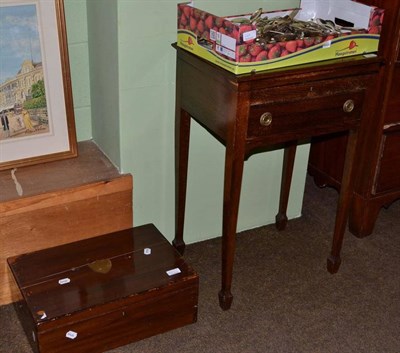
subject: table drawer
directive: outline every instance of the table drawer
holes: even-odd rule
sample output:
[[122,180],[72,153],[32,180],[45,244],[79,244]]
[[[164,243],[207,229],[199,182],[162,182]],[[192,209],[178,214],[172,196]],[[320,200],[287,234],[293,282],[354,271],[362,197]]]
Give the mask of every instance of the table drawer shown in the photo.
[[250,110],[247,135],[248,139],[276,135],[286,140],[290,138],[297,139],[307,136],[328,133],[330,128],[338,132],[341,128],[347,129],[349,125],[354,124],[360,119],[364,100],[365,90],[368,84],[368,76],[354,78],[313,82],[273,88],[269,90],[262,90],[254,93]]

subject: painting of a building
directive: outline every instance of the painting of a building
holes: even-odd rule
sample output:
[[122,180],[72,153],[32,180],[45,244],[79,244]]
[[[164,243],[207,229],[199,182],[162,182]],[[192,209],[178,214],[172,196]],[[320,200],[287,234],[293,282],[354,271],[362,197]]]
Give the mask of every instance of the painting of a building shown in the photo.
[[7,80],[6,82],[0,84],[0,111],[13,109],[15,105],[22,106],[26,100],[31,98],[32,92],[32,85],[43,79],[43,71],[41,63],[35,63],[30,60],[25,60],[22,64],[20,69],[15,77]]
[[7,116],[7,127],[4,123],[2,124],[3,130],[0,136],[0,140],[5,140],[11,138],[23,137],[29,135],[46,132],[49,130],[47,108],[43,107],[34,109],[26,107],[26,103],[32,100],[32,87],[40,82],[44,81],[42,63],[35,63],[31,60],[24,60],[19,71],[17,72],[16,76],[0,84],[0,113],[3,118],[2,122],[5,122],[5,116]]

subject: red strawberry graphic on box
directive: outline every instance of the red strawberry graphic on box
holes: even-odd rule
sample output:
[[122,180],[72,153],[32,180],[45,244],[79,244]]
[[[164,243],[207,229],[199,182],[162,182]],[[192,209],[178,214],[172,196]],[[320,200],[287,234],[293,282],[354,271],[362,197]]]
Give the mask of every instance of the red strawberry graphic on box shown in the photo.
[[250,54],[246,54],[246,55],[240,57],[239,61],[242,62],[251,62],[252,56]]
[[195,18],[194,17],[190,17],[190,28],[192,31],[196,31],[195,30],[197,27],[197,22]]
[[259,44],[257,43],[256,43],[249,45],[248,50],[248,51],[252,56],[257,57],[258,54],[262,51],[263,51],[263,47]]
[[270,59],[274,59],[280,57],[281,53],[281,47],[279,45],[275,45],[277,46],[272,47],[268,53],[268,58]]
[[220,17],[216,17],[215,20],[215,25],[218,27],[222,27],[224,23],[224,19]]
[[232,38],[233,38],[237,40],[239,40],[239,33],[237,29],[235,27],[232,31],[232,36],[231,34]]
[[268,59],[268,52],[264,50],[262,51],[257,55],[255,60],[258,61],[263,61]]
[[337,51],[351,50],[355,48],[356,47],[358,47],[357,43],[353,40],[352,40],[347,47],[344,48]]
[[186,26],[188,23],[187,17],[183,14],[185,13],[182,13],[180,20],[180,22],[182,26]]
[[379,34],[381,31],[381,26],[372,26],[368,31],[369,34]]
[[377,15],[373,15],[375,16],[371,19],[370,26],[379,26],[381,23],[381,17],[378,13]]
[[205,24],[207,28],[212,29],[214,26],[214,22],[213,15],[212,17],[211,15],[207,17],[205,21]]
[[194,45],[194,44],[193,40],[191,36],[188,36],[188,38],[185,42],[184,40],[183,43],[187,43],[189,45]]
[[352,40],[349,45],[348,49],[350,49],[350,50],[356,47],[358,47],[358,46],[354,40]]
[[203,33],[205,29],[204,22],[205,21],[201,20],[197,23],[197,30],[201,33]]
[[236,55],[240,57],[246,55],[247,53],[247,45],[240,45],[236,47]]
[[183,8],[183,12],[187,18],[189,18],[191,13],[191,8],[187,6],[184,6]]
[[196,19],[200,19],[201,17],[201,13],[202,11],[196,8],[194,8],[193,15]]
[[286,43],[285,47],[287,51],[292,53],[296,51],[297,49],[297,41],[295,40],[290,41],[286,42]]

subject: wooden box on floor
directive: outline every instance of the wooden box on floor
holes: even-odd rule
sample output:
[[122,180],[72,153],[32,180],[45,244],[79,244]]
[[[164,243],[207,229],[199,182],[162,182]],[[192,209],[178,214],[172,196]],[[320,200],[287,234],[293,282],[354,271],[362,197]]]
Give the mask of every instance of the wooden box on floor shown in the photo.
[[[91,237],[132,227],[132,176],[128,174],[121,174],[118,170],[91,140],[78,143],[79,157],[20,168],[15,171],[5,170],[0,172],[0,305],[7,304],[18,299],[18,290],[13,284],[6,261],[9,257]],[[16,184],[20,185],[21,189],[19,194]]]
[[10,258],[8,263],[24,299],[15,304],[22,323],[35,351],[52,353],[63,352],[101,352],[195,322],[197,318],[198,288],[198,276],[179,254],[152,224],[141,226],[43,250]]

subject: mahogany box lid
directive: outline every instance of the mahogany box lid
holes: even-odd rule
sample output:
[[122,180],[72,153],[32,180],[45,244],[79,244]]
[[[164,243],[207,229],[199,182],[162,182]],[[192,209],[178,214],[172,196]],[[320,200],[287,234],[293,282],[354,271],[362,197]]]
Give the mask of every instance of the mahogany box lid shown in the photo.
[[51,320],[101,306],[105,303],[114,306],[124,298],[140,297],[147,292],[162,288],[173,287],[178,282],[198,280],[198,276],[164,237],[152,224],[133,228],[30,253],[9,258],[8,262],[20,290],[35,322],[40,325]]

